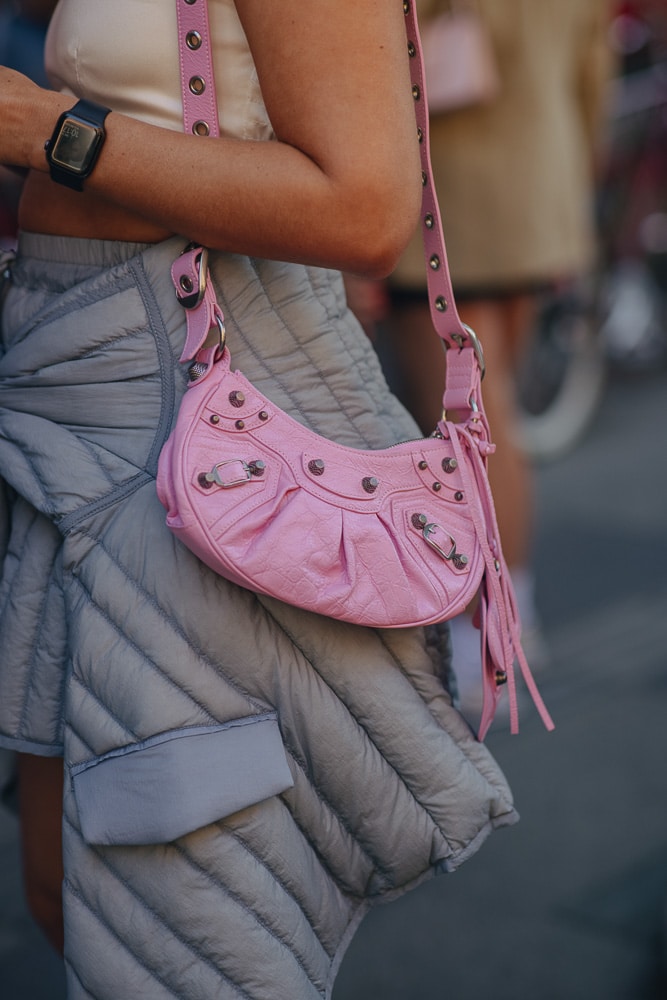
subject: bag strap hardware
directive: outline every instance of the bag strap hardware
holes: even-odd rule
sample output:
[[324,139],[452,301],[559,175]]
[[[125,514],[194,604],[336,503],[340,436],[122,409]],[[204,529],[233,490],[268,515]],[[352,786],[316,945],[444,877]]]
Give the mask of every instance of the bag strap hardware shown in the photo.
[[[250,464],[240,459],[217,463],[209,473],[201,473],[206,482],[211,485],[216,485],[224,489],[236,487],[249,481],[254,473]],[[255,467],[259,470],[259,464],[255,463]],[[256,470],[255,475],[262,474]]]
[[208,276],[208,249],[191,242],[182,251],[180,257],[184,258],[188,255],[189,266],[183,268],[178,275],[178,281],[176,287],[176,297],[184,309],[188,310],[195,309],[203,302],[206,291]]

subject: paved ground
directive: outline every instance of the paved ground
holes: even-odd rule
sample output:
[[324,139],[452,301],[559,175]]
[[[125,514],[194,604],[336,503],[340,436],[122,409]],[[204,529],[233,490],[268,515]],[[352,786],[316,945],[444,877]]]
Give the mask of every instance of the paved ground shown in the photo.
[[[523,822],[493,836],[476,857],[454,875],[430,882],[395,904],[378,909],[366,919],[345,960],[336,989],[335,1000],[595,1000],[666,1000],[665,951],[667,878],[667,373],[611,384],[595,426],[573,454],[539,470],[540,522],[538,553],[540,599],[553,662],[541,686],[558,725],[555,734],[544,733],[535,714],[526,717],[519,738],[499,729],[488,740],[511,780]],[[60,967],[27,919],[20,892],[15,821],[0,809],[0,1000],[64,1000]]]

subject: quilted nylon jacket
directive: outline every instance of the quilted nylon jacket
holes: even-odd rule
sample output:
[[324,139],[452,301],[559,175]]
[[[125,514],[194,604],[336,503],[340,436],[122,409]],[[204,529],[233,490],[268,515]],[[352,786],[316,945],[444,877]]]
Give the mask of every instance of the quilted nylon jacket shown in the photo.
[[[397,895],[432,874],[453,870],[475,851],[492,829],[516,821],[511,796],[498,766],[450,703],[442,634],[417,630],[374,631],[328,620],[250,593],[214,576],[168,533],[154,487],[155,466],[185,385],[178,359],[185,334],[184,317],[170,287],[169,268],[184,242],[176,239],[151,247],[24,236],[4,307],[0,387],[0,471],[4,480],[4,566],[0,592],[0,743],[17,749],[65,757],[65,946],[71,1000],[213,1000],[313,1000],[330,997],[338,964],[355,928],[370,905]],[[415,434],[414,424],[386,389],[372,348],[346,309],[340,276],[331,272],[215,254],[212,265],[234,361],[272,400],[315,430],[347,445],[380,448]]]

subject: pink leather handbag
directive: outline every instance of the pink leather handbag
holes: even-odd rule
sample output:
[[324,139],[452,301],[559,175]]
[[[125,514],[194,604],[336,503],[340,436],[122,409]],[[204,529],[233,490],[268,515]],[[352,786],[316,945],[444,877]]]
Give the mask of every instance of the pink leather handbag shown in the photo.
[[[424,174],[423,227],[434,326],[448,349],[442,420],[433,436],[372,452],[343,447],[307,430],[265,397],[239,372],[232,369],[229,350],[224,344],[224,320],[208,275],[206,249],[190,245],[171,269],[176,293],[186,312],[188,329],[182,360],[191,360],[190,381],[173,430],[159,458],[157,492],[167,511],[167,524],[177,537],[218,574],[244,587],[314,612],[361,625],[388,628],[434,623],[460,614],[479,592],[477,620],[480,627],[485,697],[478,735],[483,738],[493,718],[502,684],[509,682],[511,729],[519,730],[513,663],[517,661],[547,728],[554,727],[534,683],[520,645],[520,630],[510,579],[503,557],[486,470],[486,457],[493,451],[481,396],[482,352],[474,332],[462,324],[455,309],[429,159],[428,128],[419,42],[412,4],[405,2],[407,33]],[[212,135],[218,132],[206,8],[204,0],[177,0],[186,130]],[[192,77],[205,79],[204,101],[193,95]],[[202,347],[213,326],[221,332],[219,346]],[[187,38],[205,39],[194,51]]]

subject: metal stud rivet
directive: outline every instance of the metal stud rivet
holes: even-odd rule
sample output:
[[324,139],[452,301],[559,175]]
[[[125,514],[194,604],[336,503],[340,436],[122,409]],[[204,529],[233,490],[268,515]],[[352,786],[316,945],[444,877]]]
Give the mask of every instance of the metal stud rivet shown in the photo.
[[454,495],[454,499],[459,502],[463,500],[464,496],[463,492],[459,491],[457,491]]
[[244,421],[239,419],[235,423],[235,428],[239,430],[243,430],[245,426],[245,422]]
[[228,398],[230,403],[233,407],[239,408],[244,405],[245,400],[245,396],[243,392],[239,390],[235,390],[230,393]]
[[426,228],[430,230],[434,228],[434,218],[432,214],[428,213],[424,219],[424,223]]
[[433,254],[429,260],[429,265],[431,269],[435,271],[439,270],[440,266],[440,259],[437,254]]
[[420,87],[415,83],[412,87],[412,96],[415,101],[419,101],[421,96]]
[[418,126],[417,131],[417,135],[418,141],[421,145],[422,144],[424,139],[424,133],[422,128]]
[[499,669],[495,673],[495,680],[496,686],[501,686],[507,683],[508,677],[506,671]]
[[450,474],[454,472],[458,467],[458,463],[456,459],[452,457],[448,457],[442,460],[442,467],[446,474]]
[[422,530],[428,522],[428,518],[424,514],[420,514],[414,513],[411,518],[411,522],[416,529]]
[[210,418],[210,422],[213,424],[219,424],[220,420],[220,416],[217,414],[212,414]]
[[435,306],[436,310],[442,313],[446,312],[448,308],[448,304],[446,299],[442,296],[438,296],[435,301]]
[[428,182],[428,176],[426,172],[422,170],[422,183],[423,187],[426,187]]
[[467,566],[469,561],[468,557],[462,554],[456,554],[453,558],[453,563],[457,569],[463,569]]
[[418,464],[418,468],[423,471],[428,469],[428,465],[427,461],[423,460],[420,460]]
[[268,412],[263,410],[264,411],[260,411],[259,416],[258,414],[260,421],[264,421],[268,420],[269,416]]
[[439,492],[442,488],[442,484],[438,482],[434,482],[432,487],[434,491]]
[[[403,5],[404,14],[406,15],[409,13],[410,9],[410,5],[408,1],[409,0],[404,0]],[[188,0],[188,2],[194,2],[194,0]]]
[[256,460],[249,463],[248,467],[252,475],[258,476],[262,476],[266,468],[265,463],[261,460]]
[[194,76],[190,78],[188,86],[190,91],[196,96],[202,95],[206,88],[206,84],[204,80],[201,76]]
[[362,486],[364,490],[368,493],[374,493],[377,489],[379,485],[379,480],[374,477],[365,477],[362,481]]
[[207,474],[202,472],[198,477],[198,482],[201,487],[205,489],[210,489],[214,483],[207,478]]
[[308,468],[312,475],[323,475],[325,468],[325,462],[321,459],[312,459],[308,464]]
[[414,44],[410,39],[408,42],[408,53],[410,58],[414,58],[416,54],[416,49]]

